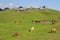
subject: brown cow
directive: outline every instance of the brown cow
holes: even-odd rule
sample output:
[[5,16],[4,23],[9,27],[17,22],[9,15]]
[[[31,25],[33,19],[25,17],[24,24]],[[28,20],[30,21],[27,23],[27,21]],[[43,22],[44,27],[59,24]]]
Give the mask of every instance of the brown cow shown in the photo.
[[19,35],[18,32],[15,32],[14,35],[17,36]]
[[52,28],[51,31],[52,32],[56,33],[57,30],[54,28]]
[[19,21],[19,23],[22,23],[22,21]]
[[18,36],[20,34],[17,32],[15,32],[13,36],[12,34],[13,38],[14,36]]
[[35,23],[40,23],[42,21],[40,20],[41,21],[36,20]]

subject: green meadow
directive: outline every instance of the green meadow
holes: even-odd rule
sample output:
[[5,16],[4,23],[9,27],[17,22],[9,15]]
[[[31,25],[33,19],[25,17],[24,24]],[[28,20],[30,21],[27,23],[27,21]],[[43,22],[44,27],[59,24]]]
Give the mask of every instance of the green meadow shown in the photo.
[[[60,11],[55,10],[51,9],[47,9],[49,8],[45,9],[39,9],[41,10],[35,9],[29,9],[25,11],[16,11],[12,9],[8,10],[0,11],[0,40],[60,40],[60,18],[59,20],[60,15]],[[57,21],[56,23],[52,25],[52,24],[47,23],[45,24],[37,23],[33,23],[32,20],[44,20],[42,19],[46,20],[50,20],[50,18],[51,18]],[[51,30],[51,28],[56,28],[57,30],[57,32],[55,33],[49,33]],[[35,28],[34,31],[31,32],[27,31],[30,30],[33,26]],[[13,36],[15,32],[18,32],[19,35],[17,36]],[[20,21],[21,21],[21,22],[20,23]]]

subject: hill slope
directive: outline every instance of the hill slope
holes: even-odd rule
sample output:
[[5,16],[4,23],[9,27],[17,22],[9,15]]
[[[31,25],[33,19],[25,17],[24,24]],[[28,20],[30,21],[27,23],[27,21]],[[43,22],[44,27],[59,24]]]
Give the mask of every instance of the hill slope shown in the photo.
[[[10,10],[0,11],[0,40],[60,40],[59,36],[60,38],[60,32],[58,31],[60,31],[59,27],[60,29],[60,21],[59,16],[60,18],[60,12],[55,10],[49,9],[38,10],[34,9],[29,9],[25,11],[18,11]],[[32,23],[32,20],[50,20],[50,18],[51,18],[57,21],[57,23],[53,25],[49,24],[44,24],[36,23]],[[51,29],[52,27],[53,29],[53,27],[57,29],[57,33],[50,33],[52,34],[48,33]],[[13,32],[18,32],[19,34],[19,36],[15,37],[11,36],[15,33]],[[28,30],[32,28],[30,27],[33,27],[34,25],[35,29],[33,32],[29,32]]]

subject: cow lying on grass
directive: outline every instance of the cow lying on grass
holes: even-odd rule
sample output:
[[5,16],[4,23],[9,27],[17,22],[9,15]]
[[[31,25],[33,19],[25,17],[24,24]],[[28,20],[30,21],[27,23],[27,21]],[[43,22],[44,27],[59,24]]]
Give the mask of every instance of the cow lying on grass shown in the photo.
[[14,36],[18,36],[19,34],[20,33],[16,32],[12,35]]
[[52,33],[56,33],[57,30],[54,28],[52,28],[51,31]]

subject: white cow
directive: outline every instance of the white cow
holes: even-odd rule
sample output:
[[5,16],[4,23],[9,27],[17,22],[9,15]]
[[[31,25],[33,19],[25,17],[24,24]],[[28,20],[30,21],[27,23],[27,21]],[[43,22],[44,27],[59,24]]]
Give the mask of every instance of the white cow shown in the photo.
[[31,30],[31,32],[36,28],[32,27]]

